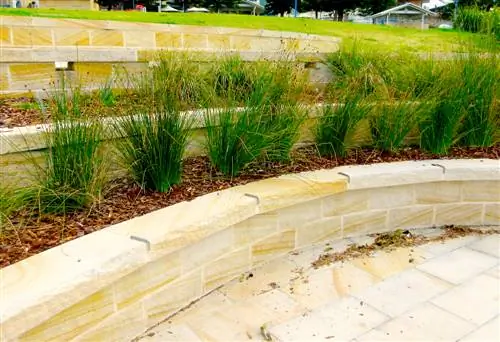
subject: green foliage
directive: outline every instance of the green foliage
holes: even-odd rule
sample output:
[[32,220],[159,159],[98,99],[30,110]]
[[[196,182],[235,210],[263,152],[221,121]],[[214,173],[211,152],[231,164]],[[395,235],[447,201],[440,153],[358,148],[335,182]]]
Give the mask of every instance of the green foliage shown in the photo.
[[[285,161],[289,159],[291,149],[294,143],[298,140],[300,127],[305,117],[304,113],[299,108],[297,104],[297,93],[301,91],[305,81],[300,72],[295,69],[293,63],[287,61],[271,62],[256,64],[251,83],[244,83],[248,90],[245,94],[241,94],[245,109],[239,112],[234,109],[229,108],[219,113],[209,110],[205,116],[205,122],[207,129],[207,151],[213,166],[227,176],[236,176],[245,166],[261,157],[277,161]],[[238,83],[231,81],[233,85]]]
[[234,176],[238,175],[241,169],[261,156],[267,145],[267,138],[265,135],[263,115],[261,108],[255,107],[249,107],[238,113],[235,109],[229,108],[221,112],[208,111],[205,115],[205,122],[207,138],[207,151],[212,165],[226,176]]
[[460,30],[475,33],[481,33],[495,36],[498,41],[500,38],[500,11],[497,7],[491,11],[484,11],[475,5],[471,7],[466,7],[460,8],[454,21],[454,25]]
[[[44,157],[44,163],[39,162],[31,153],[27,154],[28,161],[34,166],[33,182],[19,193],[19,197],[28,209],[43,212],[66,213],[91,206],[100,200],[106,181],[105,174],[107,167],[102,152],[103,126],[99,121],[86,116],[85,111],[94,112],[93,108],[88,107],[89,96],[83,94],[79,86],[68,89],[63,78],[61,87],[52,89],[47,100],[52,120],[51,126],[42,133],[45,144],[47,148],[41,151]],[[46,109],[43,101],[39,100],[39,105],[44,113]]]
[[107,107],[111,107],[115,105],[117,100],[112,87],[112,82],[111,80],[107,80],[99,89],[99,98],[102,104]]
[[160,108],[166,105],[170,108],[182,110],[180,109],[194,108],[202,106],[208,97],[209,91],[204,73],[200,68],[200,63],[194,61],[192,55],[185,53],[175,52],[164,52],[156,56],[149,69],[145,72],[132,78],[132,83],[138,99],[141,101],[141,109],[146,110],[151,106]]
[[182,158],[188,142],[192,120],[177,111],[166,107],[158,107],[157,111],[148,112],[135,115],[128,115],[119,120],[115,127],[118,133],[126,138],[118,140],[117,147],[118,152],[124,165],[130,172],[134,180],[143,188],[167,192],[175,185],[180,183],[182,171]]
[[478,146],[485,147],[494,145],[494,138],[499,128],[499,115],[495,110],[495,101],[498,101],[497,93],[498,89],[498,80],[500,79],[498,63],[498,58],[495,54],[488,57],[479,57],[472,54],[459,63],[462,85],[464,92],[463,105],[466,114],[461,129],[461,137],[460,144],[466,146]]
[[492,146],[495,142],[495,138],[497,134],[499,125],[498,114],[495,110],[495,104],[498,100],[498,89],[497,85],[499,76],[498,57],[493,54],[486,56],[471,51],[462,57],[449,61],[439,63],[441,77],[434,87],[434,94],[424,98],[427,103],[427,114],[422,119],[420,124],[421,134],[421,146],[434,153],[441,154],[446,154],[451,146],[458,143],[465,146]]
[[454,92],[445,98],[436,101],[433,105],[429,104],[427,114],[420,123],[420,146],[424,149],[433,153],[442,155],[447,154],[449,150],[457,141],[458,132],[463,115],[460,104],[456,100],[457,91],[452,91]]
[[9,218],[10,214],[21,206],[21,203],[19,203],[19,197],[13,187],[1,183],[0,188],[0,237],[3,231],[3,230],[7,228],[9,223]]
[[342,157],[346,156],[348,149],[348,141],[352,136],[359,122],[366,117],[370,110],[369,106],[366,102],[363,96],[355,92],[347,93],[338,105],[324,105],[323,112],[318,121],[315,131],[315,141],[320,155],[332,157]]
[[263,107],[264,115],[266,137],[266,146],[265,155],[266,159],[273,161],[285,162],[290,160],[290,153],[295,143],[299,140],[300,134],[300,128],[307,117],[305,112],[296,104],[285,104],[272,107]]
[[398,1],[394,0],[360,0],[359,9],[360,9],[362,14],[365,15],[370,15],[383,11],[396,5]]
[[414,129],[417,123],[419,104],[411,103],[404,101],[397,102],[387,102],[376,105],[369,119],[372,139],[374,146],[378,149],[385,152],[394,152],[402,148],[406,138],[410,132]]
[[253,84],[255,77],[255,68],[253,68],[246,63],[238,56],[229,56],[221,59],[213,65],[210,75],[212,75],[214,88],[216,95],[230,101],[238,103],[242,102],[249,93],[252,92]]
[[41,212],[65,213],[91,206],[100,200],[106,180],[105,173],[107,166],[103,155],[102,146],[103,129],[100,122],[89,119],[83,120],[68,116],[65,120],[56,120],[49,131],[44,133],[47,148],[44,152],[46,165],[40,165],[33,157],[32,160],[36,167],[34,183],[23,194],[23,201],[28,208],[35,209]]
[[[71,87],[67,87],[64,77],[59,88],[54,87],[48,97],[48,104],[51,113],[54,120],[62,120],[68,117],[77,118],[83,117],[84,113],[85,102],[88,98],[84,95],[80,86]],[[39,104],[43,107],[43,105],[39,100]]]
[[350,84],[354,83],[358,85],[356,91],[366,96],[375,94],[382,88],[384,88],[391,79],[391,70],[395,70],[394,65],[395,61],[393,56],[372,51],[368,51],[361,49],[355,44],[350,48],[342,49],[336,53],[328,55],[327,63],[335,78],[330,85],[330,90],[334,93],[343,93],[345,88],[349,87]]

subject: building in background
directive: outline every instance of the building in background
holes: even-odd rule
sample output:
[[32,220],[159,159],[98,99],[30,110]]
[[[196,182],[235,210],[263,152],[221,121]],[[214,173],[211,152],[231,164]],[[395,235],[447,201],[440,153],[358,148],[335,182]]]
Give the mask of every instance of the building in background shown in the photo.
[[390,25],[394,26],[409,27],[424,29],[429,29],[429,22],[428,18],[437,16],[436,14],[419,6],[409,2],[403,4],[386,10],[372,15],[371,18],[374,24]]

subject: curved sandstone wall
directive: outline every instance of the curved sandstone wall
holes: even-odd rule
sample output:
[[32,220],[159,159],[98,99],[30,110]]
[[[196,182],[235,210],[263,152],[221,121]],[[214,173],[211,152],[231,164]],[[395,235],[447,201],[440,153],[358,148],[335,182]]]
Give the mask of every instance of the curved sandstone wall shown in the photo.
[[431,227],[449,224],[466,225],[500,225],[500,165],[497,160],[434,160],[390,163],[361,166],[351,166],[284,176],[260,181],[203,196],[189,202],[180,203],[79,238],[2,269],[1,339],[28,341],[64,340],[89,341],[130,339],[201,296],[243,273],[284,254],[325,239],[337,239],[401,228]]
[[55,62],[69,62],[69,69],[65,71],[66,78],[80,80],[91,84],[116,75],[124,68],[129,72],[142,71],[158,51],[163,50],[194,52],[203,61],[215,54],[238,53],[245,60],[255,60],[265,58],[281,58],[285,55],[292,58],[318,61],[323,54],[337,51],[341,39],[334,37],[265,30],[142,23],[68,19],[55,19],[31,17],[0,16],[0,92],[38,91],[44,88],[49,89],[50,82],[57,81],[61,76],[61,71],[56,71]]

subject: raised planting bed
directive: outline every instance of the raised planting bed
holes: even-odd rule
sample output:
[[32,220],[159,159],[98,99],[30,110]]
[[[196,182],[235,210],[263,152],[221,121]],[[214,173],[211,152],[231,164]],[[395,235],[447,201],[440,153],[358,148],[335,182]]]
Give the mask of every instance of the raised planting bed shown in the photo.
[[[229,179],[213,169],[207,157],[193,157],[185,160],[183,168],[183,179],[181,184],[174,186],[170,192],[164,193],[143,189],[128,179],[117,179],[110,184],[110,190],[102,201],[91,209],[69,214],[40,214],[30,211],[21,211],[9,217],[0,236],[1,241],[0,254],[0,266],[4,267],[70,240],[90,233],[110,225],[116,224],[183,201],[189,201],[202,195],[255,181],[285,174],[317,170],[345,165],[362,165],[386,162],[413,160],[430,160],[443,157],[409,147],[397,153],[390,154],[371,149],[361,149],[353,151],[345,158],[332,158],[319,156],[313,147],[299,149],[293,153],[293,161],[289,163],[269,163],[249,166],[242,175]],[[453,148],[445,158],[467,158],[474,159],[483,158],[495,160],[500,158],[500,145],[489,148]]]
[[[100,230],[50,249],[1,270],[2,312],[2,340],[130,340],[219,286],[285,254],[324,240],[330,241],[396,230],[416,229],[435,226],[458,225],[477,227],[500,225],[500,166],[497,159],[441,159],[345,166],[315,171],[284,175],[212,192]],[[230,184],[219,184],[220,189]]]
[[[131,88],[115,90],[105,85],[98,92],[87,94],[77,88],[56,90],[42,103],[52,117],[48,126],[17,127],[0,131],[0,217],[2,246],[0,250],[1,265],[5,266],[68,240],[177,202],[191,199],[202,194],[255,180],[289,173],[353,164],[369,164],[384,161],[459,158],[499,158],[499,136],[496,69],[491,68],[496,59],[468,55],[462,59],[434,63],[401,56],[389,59],[384,55],[355,51],[342,51],[329,57],[330,71],[337,76],[326,88],[317,91],[326,101],[340,105],[317,104],[317,97],[311,100],[312,105],[302,106],[311,85],[294,63],[287,61],[248,64],[237,58],[221,59],[212,65],[213,69],[192,73],[190,61],[173,54],[166,54]],[[9,103],[5,106],[31,110],[32,103]],[[185,105],[201,110],[183,112]],[[31,120],[20,113],[18,121]]]

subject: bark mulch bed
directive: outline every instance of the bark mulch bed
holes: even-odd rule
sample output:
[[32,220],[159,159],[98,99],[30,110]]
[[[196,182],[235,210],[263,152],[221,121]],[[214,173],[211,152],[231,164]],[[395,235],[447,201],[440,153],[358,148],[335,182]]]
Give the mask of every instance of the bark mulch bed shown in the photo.
[[0,128],[8,128],[19,127],[42,123],[43,121],[42,113],[36,103],[36,101],[30,98],[0,98]]
[[[0,267],[4,267],[65,242],[103,228],[182,201],[188,201],[205,194],[258,180],[286,174],[334,167],[342,165],[370,164],[384,162],[411,160],[440,159],[439,157],[411,147],[395,154],[386,154],[370,149],[355,150],[345,159],[330,159],[317,156],[314,149],[306,148],[294,152],[293,162],[286,164],[271,163],[264,165],[249,167],[242,175],[232,179],[225,179],[213,171],[207,158],[202,156],[185,160],[183,182],[168,193],[161,193],[142,190],[137,186],[124,179],[116,180],[102,202],[91,210],[65,215],[44,215],[40,217],[23,213],[18,213],[9,218],[11,222],[0,233]],[[446,158],[483,158],[500,159],[500,145],[489,148],[453,148]]]

